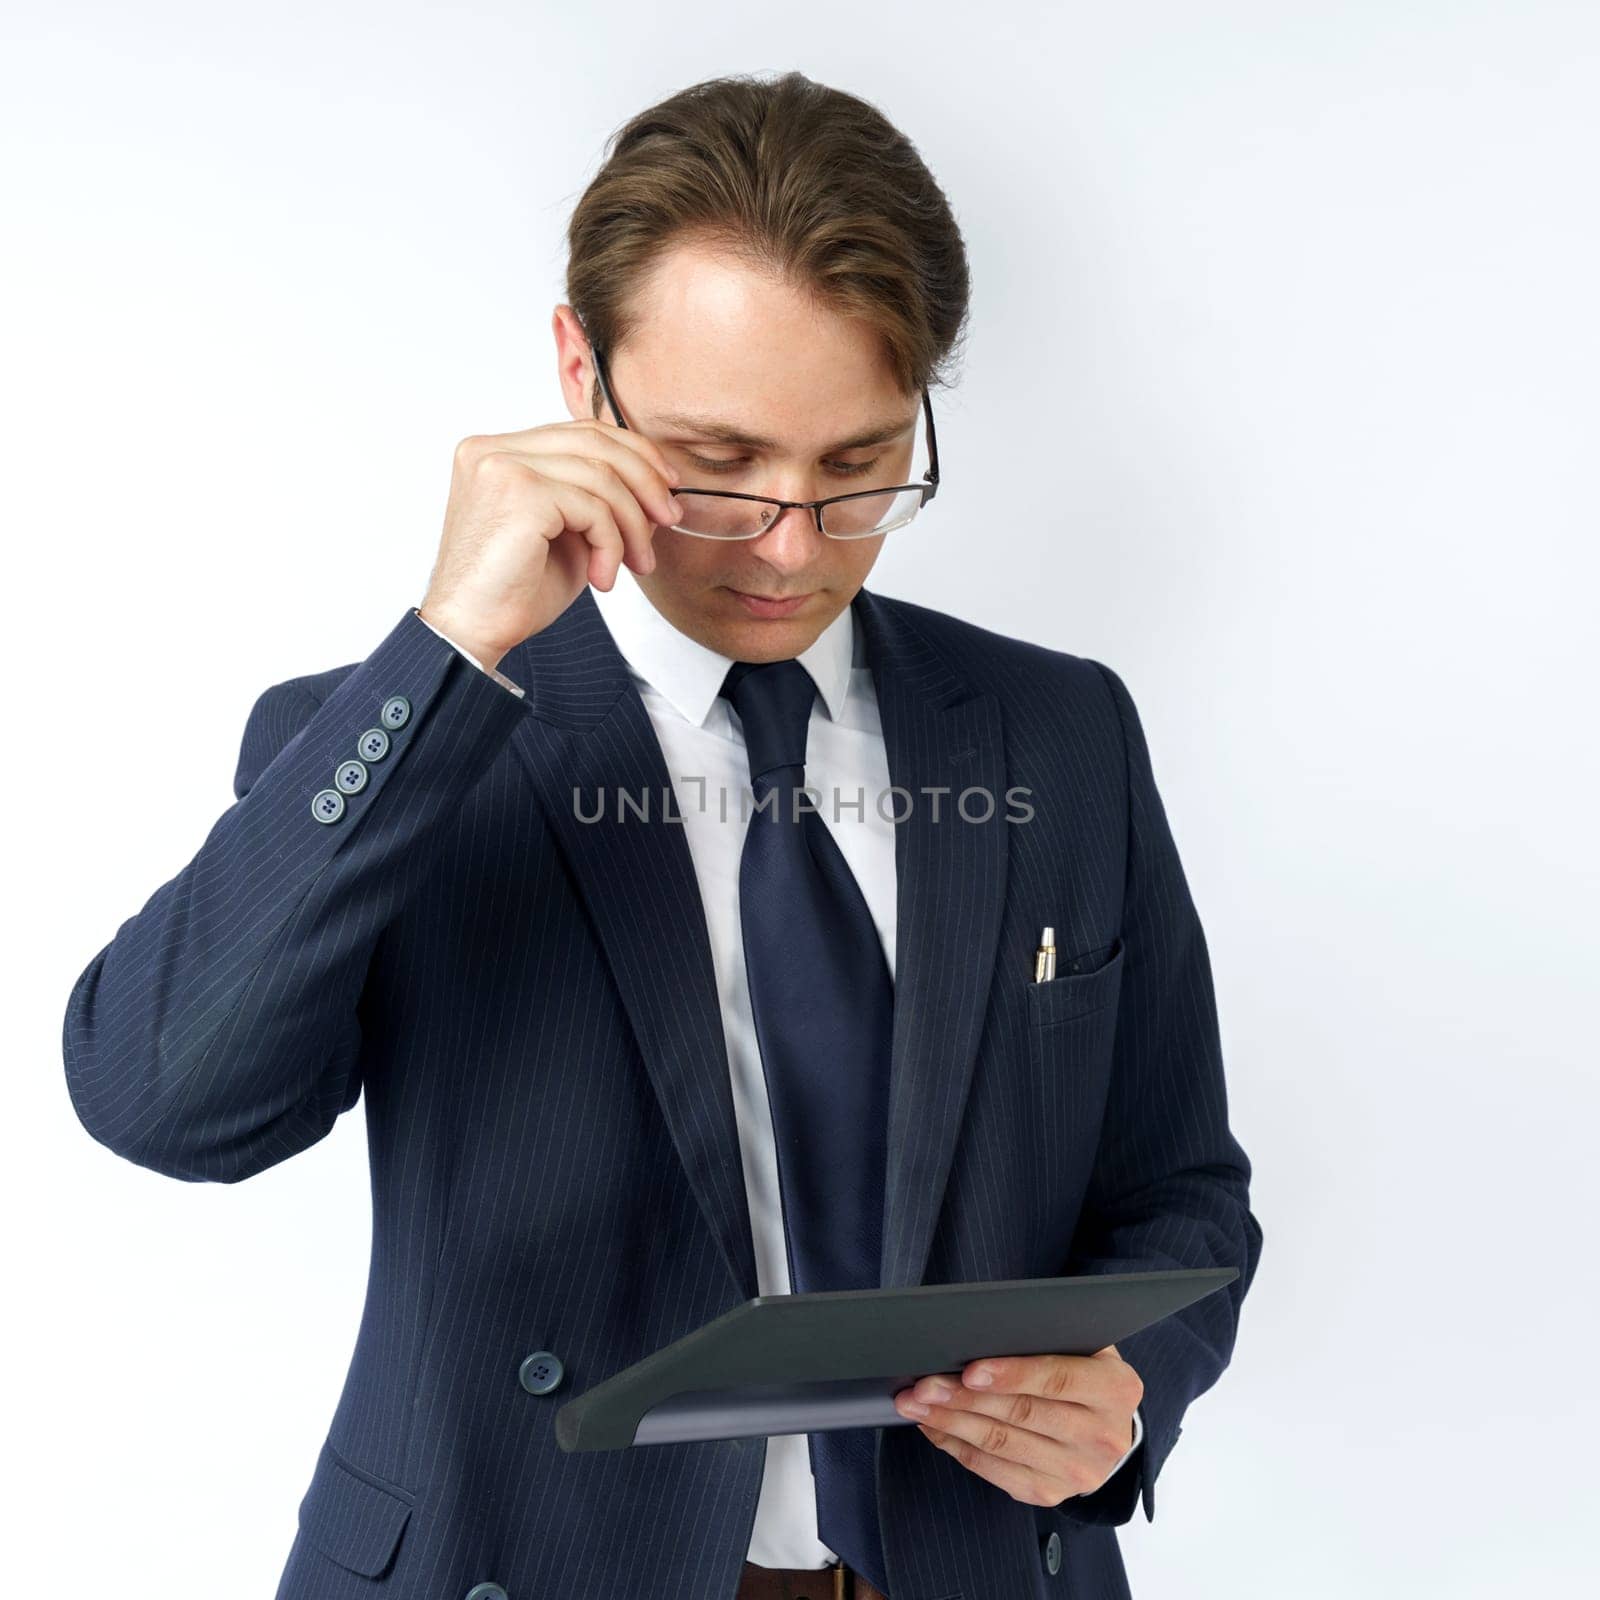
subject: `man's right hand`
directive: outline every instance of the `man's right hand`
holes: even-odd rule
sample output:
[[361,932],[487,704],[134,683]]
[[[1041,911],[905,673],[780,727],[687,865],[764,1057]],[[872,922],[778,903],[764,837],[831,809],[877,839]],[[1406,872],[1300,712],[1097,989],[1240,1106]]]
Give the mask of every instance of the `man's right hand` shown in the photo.
[[509,434],[467,437],[456,447],[442,540],[420,613],[491,669],[514,647],[555,620],[588,583],[609,591],[624,560],[636,572],[649,572],[656,563],[651,544],[656,527],[675,523],[681,515],[671,504],[673,468],[655,444],[637,432],[595,419],[559,422]]

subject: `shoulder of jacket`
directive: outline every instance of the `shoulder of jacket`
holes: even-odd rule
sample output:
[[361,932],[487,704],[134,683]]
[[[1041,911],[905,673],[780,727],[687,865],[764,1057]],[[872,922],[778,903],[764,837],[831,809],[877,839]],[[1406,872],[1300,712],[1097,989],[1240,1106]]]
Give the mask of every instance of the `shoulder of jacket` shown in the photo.
[[907,600],[878,596],[978,691],[996,693],[1004,702],[1019,694],[1036,696],[1042,687],[1053,698],[1084,696],[1106,705],[1108,668],[1095,659],[1002,632],[948,612]]

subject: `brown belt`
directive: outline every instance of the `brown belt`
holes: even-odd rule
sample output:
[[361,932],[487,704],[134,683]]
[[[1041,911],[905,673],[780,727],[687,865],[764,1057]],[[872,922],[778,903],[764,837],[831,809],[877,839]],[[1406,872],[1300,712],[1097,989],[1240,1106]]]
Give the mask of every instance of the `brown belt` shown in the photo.
[[822,1568],[766,1568],[746,1560],[735,1600],[888,1600],[887,1596],[866,1578],[842,1563]]

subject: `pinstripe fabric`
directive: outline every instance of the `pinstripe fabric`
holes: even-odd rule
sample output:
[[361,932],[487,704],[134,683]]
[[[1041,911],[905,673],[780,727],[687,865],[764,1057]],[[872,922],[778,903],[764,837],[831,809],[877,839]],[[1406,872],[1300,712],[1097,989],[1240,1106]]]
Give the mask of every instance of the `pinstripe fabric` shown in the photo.
[[[452,1600],[491,1580],[515,1600],[732,1597],[749,1542],[765,1441],[718,1441],[569,1456],[555,1444],[552,1418],[562,1401],[758,1292],[725,1050],[700,896],[681,826],[661,820],[670,783],[653,728],[587,589],[559,619],[500,663],[525,699],[478,671],[409,610],[363,661],[268,688],[247,719],[231,805],[185,868],[122,924],[73,985],[62,1035],[70,1099],[90,1135],[128,1159],[185,1181],[240,1181],[308,1147],[362,1097],[372,1173],[373,1239],[367,1295],[344,1388],[306,1492],[277,1600]],[[888,1285],[1178,1266],[1238,1266],[1237,1283],[1118,1346],[1144,1377],[1144,1443],[1103,1491],[1050,1509],[1023,1505],[901,1426],[880,1431],[877,1486],[893,1600],[1127,1596],[1115,1528],[1145,1504],[1187,1407],[1226,1367],[1262,1237],[1248,1206],[1249,1162],[1230,1132],[1208,959],[1129,693],[1111,669],[863,590],[855,598],[904,819],[896,828],[897,962],[882,1282]],[[309,802],[395,693],[412,712],[338,824],[318,824]],[[560,1356],[566,1379],[547,1396],[520,1387],[519,1363],[537,1349]],[[1030,984],[1034,936],[1055,924],[1063,976]],[[968,786],[995,796],[989,821],[965,821],[951,808]],[[596,796],[621,790],[647,806],[590,822]],[[1047,1574],[1039,1552],[1050,1531],[1062,1538],[1061,1572]]]

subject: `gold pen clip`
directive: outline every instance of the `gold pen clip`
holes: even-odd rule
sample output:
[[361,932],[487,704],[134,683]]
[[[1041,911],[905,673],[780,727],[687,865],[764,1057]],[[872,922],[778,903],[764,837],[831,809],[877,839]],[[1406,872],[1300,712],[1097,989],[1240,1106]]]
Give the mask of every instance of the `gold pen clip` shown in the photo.
[[1056,968],[1056,949],[1054,941],[1055,936],[1053,927],[1047,926],[1042,930],[1039,946],[1035,953],[1033,980],[1036,983],[1055,978]]

